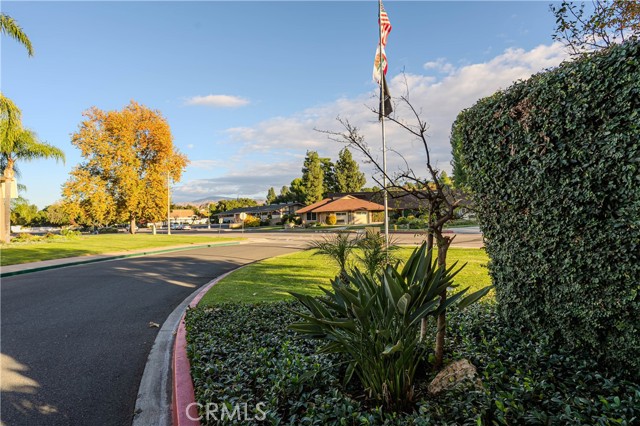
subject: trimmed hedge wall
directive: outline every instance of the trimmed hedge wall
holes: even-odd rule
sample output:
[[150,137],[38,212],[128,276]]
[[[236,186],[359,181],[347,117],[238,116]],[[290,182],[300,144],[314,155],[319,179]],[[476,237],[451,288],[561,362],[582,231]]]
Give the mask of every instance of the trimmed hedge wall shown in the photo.
[[475,193],[501,315],[511,324],[531,331],[548,333],[557,346],[602,361],[604,367],[618,369],[636,379],[640,374],[640,42],[622,45],[564,64],[553,70],[541,73],[480,101],[460,114],[454,126],[459,126],[463,136],[462,149],[469,175],[469,183]]

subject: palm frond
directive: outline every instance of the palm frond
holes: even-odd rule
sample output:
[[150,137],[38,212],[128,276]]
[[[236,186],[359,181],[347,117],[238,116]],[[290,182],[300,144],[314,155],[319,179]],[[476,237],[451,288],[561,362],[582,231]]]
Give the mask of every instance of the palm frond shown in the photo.
[[5,34],[11,37],[17,41],[24,46],[27,50],[29,56],[33,56],[34,52],[31,42],[26,34],[13,18],[3,13],[0,16],[0,33]]

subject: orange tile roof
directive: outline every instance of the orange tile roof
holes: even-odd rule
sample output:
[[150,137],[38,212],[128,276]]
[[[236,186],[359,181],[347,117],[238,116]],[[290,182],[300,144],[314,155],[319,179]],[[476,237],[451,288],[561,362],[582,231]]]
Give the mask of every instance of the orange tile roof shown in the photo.
[[305,207],[296,211],[296,214],[306,213],[311,211],[318,207],[322,206],[332,201],[332,199],[328,198],[326,198],[322,200]]
[[171,217],[176,218],[186,218],[191,217],[195,215],[193,210],[191,209],[173,209],[175,210],[171,210],[170,215]]
[[335,200],[329,198],[325,199],[297,211],[296,213],[299,214],[309,212],[321,213],[326,212],[342,212],[363,210],[366,211],[383,211],[385,206],[350,196],[346,196]]

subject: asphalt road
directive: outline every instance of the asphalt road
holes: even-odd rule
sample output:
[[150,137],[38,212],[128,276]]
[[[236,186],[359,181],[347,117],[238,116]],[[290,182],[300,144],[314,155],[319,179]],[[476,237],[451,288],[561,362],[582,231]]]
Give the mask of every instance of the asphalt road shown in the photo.
[[215,277],[240,265],[257,260],[295,251],[302,243],[294,241],[255,241],[250,244],[185,251],[117,261],[104,262],[2,278],[0,299],[1,343],[1,424],[6,426],[83,425],[131,425],[138,388],[148,354],[159,328],[149,327],[150,322],[161,324],[177,305],[195,290]]

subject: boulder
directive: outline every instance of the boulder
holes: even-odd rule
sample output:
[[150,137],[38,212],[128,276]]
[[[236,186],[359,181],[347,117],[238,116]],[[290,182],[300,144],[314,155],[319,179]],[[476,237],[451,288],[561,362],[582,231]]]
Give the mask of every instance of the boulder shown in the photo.
[[477,373],[476,367],[469,361],[465,359],[461,359],[450,364],[437,374],[435,378],[431,382],[428,387],[428,392],[433,395],[436,395],[440,393],[454,388],[465,382],[481,386],[481,383]]

